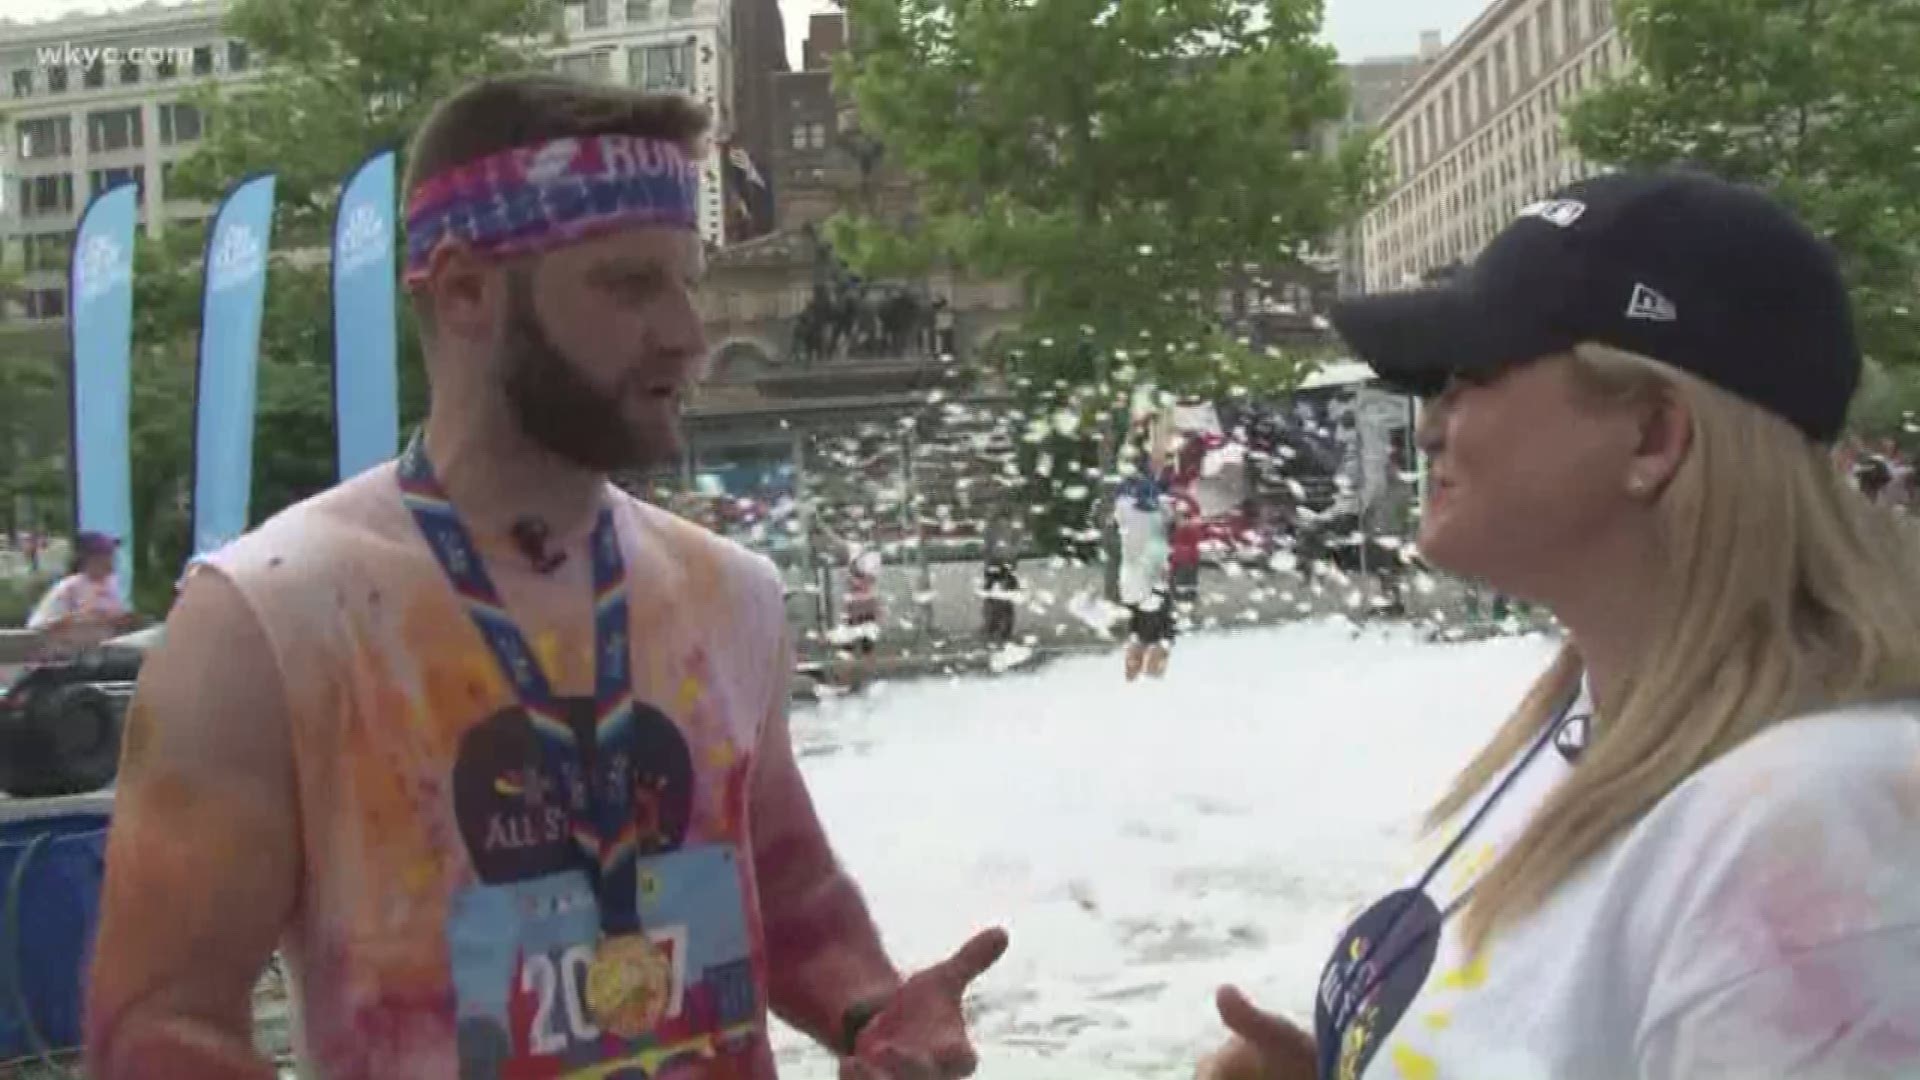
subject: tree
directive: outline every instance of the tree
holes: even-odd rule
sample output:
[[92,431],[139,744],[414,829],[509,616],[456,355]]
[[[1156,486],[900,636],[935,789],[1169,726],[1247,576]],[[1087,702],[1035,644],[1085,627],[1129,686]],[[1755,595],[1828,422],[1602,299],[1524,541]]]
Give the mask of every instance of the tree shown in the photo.
[[[1180,391],[1289,382],[1296,366],[1254,352],[1221,332],[1216,298],[1248,271],[1290,265],[1356,213],[1366,196],[1374,160],[1366,138],[1347,139],[1335,153],[1320,152],[1319,135],[1345,111],[1346,91],[1331,48],[1318,41],[1319,0],[1052,0],[1038,5],[996,0],[846,0],[854,47],[836,69],[836,82],[854,99],[860,123],[916,182],[922,205],[911,223],[839,215],[829,229],[835,245],[868,276],[906,272],[943,260],[983,277],[1019,280],[1030,304],[1013,359],[1029,415],[1040,417],[1052,478],[1035,475],[1036,496],[1058,547],[1073,550],[1104,515],[1104,491],[1121,456],[1129,388],[1114,381],[1121,374]],[[1060,516],[1062,495],[1085,510]],[[1092,457],[1062,442],[1091,441]]]
[[[237,0],[227,11],[227,32],[245,42],[269,73],[253,82],[198,86],[189,99],[203,111],[206,136],[193,155],[178,164],[168,182],[168,196],[215,203],[241,175],[268,168],[277,173],[274,235],[261,348],[253,511],[256,522],[334,482],[328,243],[340,183],[357,163],[380,146],[400,146],[438,99],[475,77],[542,66],[537,47],[557,36],[559,0]],[[137,259],[134,461],[134,503],[143,596],[148,607],[164,607],[190,546],[189,525],[182,510],[191,477],[193,375],[200,321],[203,227],[172,226],[158,244],[142,244]],[[400,351],[403,424],[424,414],[425,387],[412,320],[402,318]]]
[[1864,370],[1860,388],[1849,417],[1849,427],[1852,432],[1871,441],[1890,438],[1905,446],[1914,446],[1920,439],[1920,403],[1920,367],[1911,366],[1894,368],[1869,361]]
[[[63,449],[67,441],[69,406],[64,367],[36,348],[9,349],[0,358],[0,528],[10,533],[24,527],[38,527],[64,520],[69,507],[67,461]],[[0,313],[20,294],[26,268],[10,264],[0,252]],[[33,520],[19,520],[19,510],[31,505]]]
[[1913,0],[1622,0],[1619,23],[1638,69],[1622,81],[1589,96],[1569,111],[1569,133],[1583,155],[1599,163],[1622,166],[1690,165],[1774,191],[1836,245],[1854,293],[1864,346],[1870,355],[1893,366],[1920,364],[1920,106],[1920,4]]
[[[68,460],[64,454],[70,415],[65,368],[36,353],[0,358],[0,432],[6,433],[0,439],[0,529],[10,532],[23,527],[42,527],[64,521],[69,511]],[[18,513],[25,505],[34,508],[30,520],[21,520]]]

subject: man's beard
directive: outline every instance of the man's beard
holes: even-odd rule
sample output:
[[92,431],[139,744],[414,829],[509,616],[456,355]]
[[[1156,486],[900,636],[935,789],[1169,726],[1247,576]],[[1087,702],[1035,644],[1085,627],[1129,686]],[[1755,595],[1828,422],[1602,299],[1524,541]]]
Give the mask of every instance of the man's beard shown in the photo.
[[649,468],[672,460],[679,452],[677,433],[672,430],[651,430],[627,417],[622,410],[625,389],[600,387],[583,374],[548,337],[533,306],[530,280],[515,273],[508,278],[508,314],[504,343],[502,386],[514,418],[529,440],[587,471],[608,474],[627,469]]

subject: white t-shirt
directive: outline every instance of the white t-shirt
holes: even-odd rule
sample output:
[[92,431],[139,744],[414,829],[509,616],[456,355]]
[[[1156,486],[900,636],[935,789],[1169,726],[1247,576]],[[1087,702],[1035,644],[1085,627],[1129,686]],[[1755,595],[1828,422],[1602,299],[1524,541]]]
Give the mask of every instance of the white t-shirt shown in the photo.
[[127,613],[127,608],[121,597],[117,576],[112,575],[97,581],[83,574],[72,574],[58,582],[46,593],[30,615],[27,629],[42,629],[51,623],[69,615],[88,614],[108,618]]
[[1167,514],[1159,508],[1142,509],[1126,497],[1118,501],[1114,511],[1121,544],[1121,561],[1119,573],[1119,590],[1122,602],[1129,605],[1143,605],[1168,583],[1170,551]]
[[[1583,693],[1567,715],[1565,734],[1515,771],[1512,785],[1422,891],[1402,890],[1371,907],[1343,936],[1321,983],[1317,1013],[1324,1072],[1331,1080],[1869,1080],[1920,1077],[1920,700],[1858,707],[1779,724],[1688,779],[1530,916],[1497,933],[1479,959],[1463,955],[1456,920],[1432,929],[1575,764],[1589,698]],[[1342,1038],[1330,1023],[1345,980],[1358,1007]],[[1352,974],[1354,957],[1378,974]]]

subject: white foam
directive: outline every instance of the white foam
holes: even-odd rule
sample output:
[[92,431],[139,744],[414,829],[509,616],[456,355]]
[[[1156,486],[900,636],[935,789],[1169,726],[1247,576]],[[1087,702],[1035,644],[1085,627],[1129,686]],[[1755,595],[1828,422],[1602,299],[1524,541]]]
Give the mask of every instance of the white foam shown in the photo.
[[[1011,953],[977,985],[973,1003],[983,1078],[1184,1077],[1222,1034],[1212,1004],[1214,987],[1232,980],[1266,1005],[1310,1022],[1312,992],[1334,936],[1354,909],[1409,873],[1420,814],[1511,708],[1553,647],[1540,637],[1438,646],[1406,630],[1361,634],[1330,621],[1194,637],[1179,644],[1165,682],[1123,683],[1118,653],[994,677],[893,685],[876,695],[837,700],[794,719],[805,772],[836,847],[861,882],[896,960],[911,967],[939,960],[980,927],[1005,924],[1014,936]],[[831,1080],[834,1063],[785,1029],[776,1040],[788,1080]]]

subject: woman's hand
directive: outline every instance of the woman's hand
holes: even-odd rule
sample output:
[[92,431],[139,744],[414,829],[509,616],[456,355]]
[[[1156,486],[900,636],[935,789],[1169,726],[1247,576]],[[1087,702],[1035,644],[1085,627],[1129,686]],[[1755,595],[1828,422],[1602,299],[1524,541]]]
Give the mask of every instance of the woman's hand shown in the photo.
[[1317,1056],[1314,1038],[1281,1016],[1259,1010],[1237,988],[1225,987],[1217,994],[1217,1007],[1222,1020],[1231,1033],[1227,1044],[1201,1062],[1195,1080],[1316,1080]]

